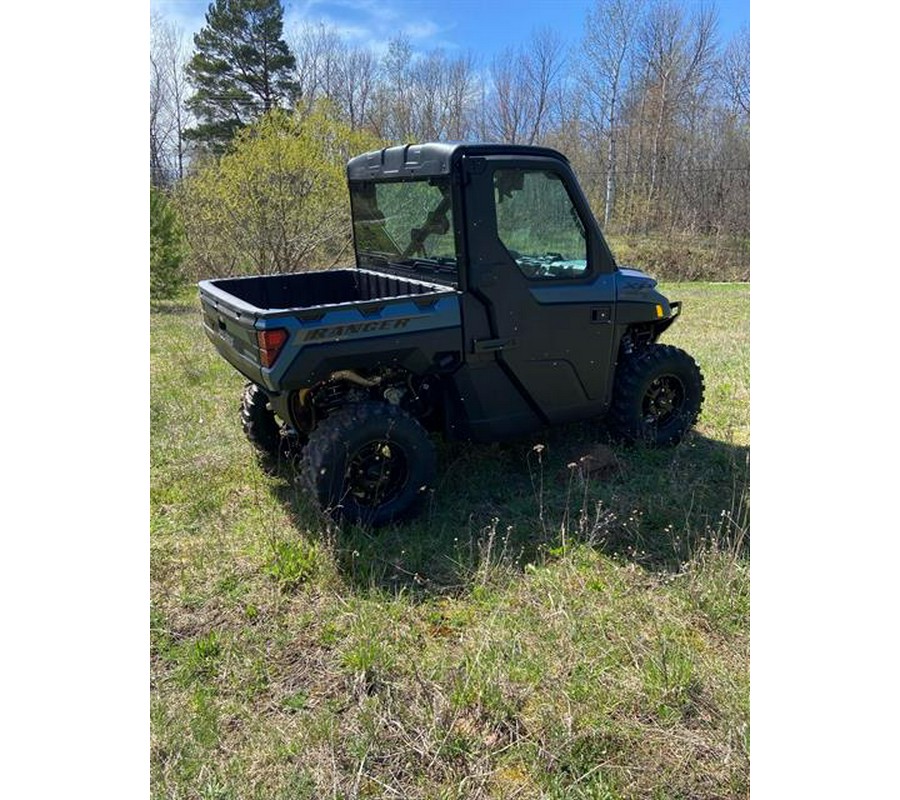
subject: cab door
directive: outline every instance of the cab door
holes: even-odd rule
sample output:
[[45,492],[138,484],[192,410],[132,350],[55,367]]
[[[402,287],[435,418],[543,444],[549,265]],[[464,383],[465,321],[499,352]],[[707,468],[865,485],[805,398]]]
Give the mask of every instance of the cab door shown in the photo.
[[562,422],[602,412],[610,395],[615,291],[615,265],[571,169],[565,163],[552,158],[491,156],[466,158],[464,166],[470,291],[485,307],[492,334],[466,342],[473,359],[493,358],[544,422]]

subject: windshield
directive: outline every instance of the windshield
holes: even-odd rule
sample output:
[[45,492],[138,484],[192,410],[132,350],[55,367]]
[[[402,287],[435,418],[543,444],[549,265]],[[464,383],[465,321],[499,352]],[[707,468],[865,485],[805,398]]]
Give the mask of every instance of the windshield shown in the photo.
[[351,203],[353,215],[354,234],[359,267],[373,267],[392,265],[433,272],[456,272],[457,265],[450,185],[446,177],[405,181],[385,182],[351,182]]

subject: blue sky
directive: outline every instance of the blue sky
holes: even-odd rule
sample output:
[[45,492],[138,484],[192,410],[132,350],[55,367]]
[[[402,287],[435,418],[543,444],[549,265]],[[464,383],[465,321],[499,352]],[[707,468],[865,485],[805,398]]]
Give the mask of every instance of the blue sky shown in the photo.
[[[304,20],[319,21],[337,27],[350,42],[382,49],[390,38],[402,31],[408,36],[415,51],[442,47],[450,53],[470,51],[488,58],[505,47],[527,40],[534,29],[547,26],[556,29],[565,40],[575,43],[582,38],[585,13],[593,4],[592,0],[285,0],[285,33]],[[151,9],[175,21],[190,35],[202,28],[208,0],[151,0]],[[750,0],[718,0],[720,38],[724,42],[750,18]],[[685,7],[699,6],[702,0],[682,0]]]

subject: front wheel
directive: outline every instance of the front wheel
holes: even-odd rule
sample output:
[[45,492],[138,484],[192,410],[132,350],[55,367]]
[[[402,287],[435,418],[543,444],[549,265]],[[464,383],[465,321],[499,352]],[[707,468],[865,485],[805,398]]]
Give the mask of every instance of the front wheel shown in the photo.
[[618,366],[608,424],[613,434],[630,442],[642,441],[653,446],[676,445],[696,421],[702,406],[704,391],[703,377],[694,359],[681,349],[668,345],[654,344],[622,360]]
[[328,416],[311,433],[303,457],[302,472],[305,483],[322,509],[348,521],[378,526],[411,516],[419,506],[436,473],[436,459],[434,447],[425,430],[411,415],[394,405],[368,402],[349,405]]

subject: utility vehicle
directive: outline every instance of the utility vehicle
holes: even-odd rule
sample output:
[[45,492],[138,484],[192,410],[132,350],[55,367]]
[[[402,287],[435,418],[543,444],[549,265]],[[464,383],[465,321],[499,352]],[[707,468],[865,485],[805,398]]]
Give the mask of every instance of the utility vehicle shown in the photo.
[[430,143],[385,148],[350,159],[347,166],[356,264],[351,268],[203,281],[199,284],[205,331],[219,352],[249,380],[242,399],[241,420],[249,440],[267,456],[297,453],[304,482],[322,508],[345,519],[378,525],[413,514],[436,475],[436,457],[431,435],[490,442],[525,435],[549,425],[600,418],[618,439],[666,446],[678,442],[697,419],[703,397],[703,380],[696,362],[684,351],[656,341],[681,313],[681,305],[658,293],[655,281],[639,270],[617,266],[567,159],[555,150],[533,146]]

